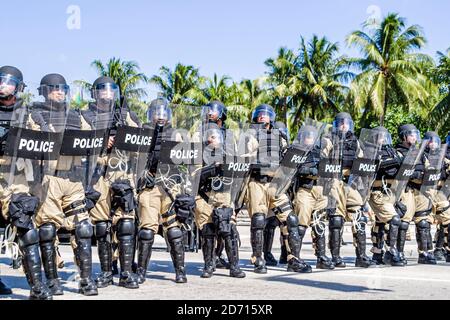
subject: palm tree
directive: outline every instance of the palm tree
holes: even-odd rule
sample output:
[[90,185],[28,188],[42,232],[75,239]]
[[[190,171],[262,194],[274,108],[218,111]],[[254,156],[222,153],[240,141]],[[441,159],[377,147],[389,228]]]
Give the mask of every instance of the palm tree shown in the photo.
[[335,113],[341,111],[345,95],[348,90],[344,83],[352,77],[351,73],[343,69],[342,58],[337,56],[339,48],[337,43],[332,43],[324,37],[320,38],[315,35],[307,44],[302,36],[301,40],[297,65],[298,71],[290,80],[289,85],[293,96],[292,99],[293,108],[291,110],[292,123],[298,123],[306,117],[310,117],[317,120],[329,120]]
[[228,102],[230,95],[230,88],[228,82],[232,79],[226,75],[219,78],[215,72],[212,79],[207,78],[205,81],[207,85],[201,90],[203,94],[204,98],[200,103],[206,103],[212,100],[217,100],[221,101],[226,104]]
[[[361,72],[352,84],[352,94],[356,107],[364,111],[364,118],[373,115],[378,116],[382,126],[389,105],[394,102],[405,107],[409,110],[415,102],[425,106],[428,93],[424,86],[427,80],[421,67],[421,62],[430,63],[431,57],[414,52],[425,45],[426,40],[421,29],[417,24],[407,27],[405,19],[396,14],[390,13],[381,22],[367,33],[363,31],[354,31],[347,38],[347,44],[360,49],[362,57],[347,59],[348,65]],[[366,22],[364,28],[369,27]]]
[[449,115],[450,99],[450,48],[448,48],[446,53],[438,52],[438,63],[437,67],[433,71],[433,75],[435,83],[439,86],[441,95],[439,103],[437,103],[430,114],[430,118],[432,122],[437,128],[437,129],[442,131],[443,134],[447,134],[450,129],[450,119]]
[[290,82],[292,78],[298,71],[297,64],[298,57],[294,53],[293,51],[282,46],[278,51],[278,54],[276,58],[270,58],[265,61],[265,65],[269,68],[268,75],[268,84],[269,82],[274,105],[280,107],[279,117],[284,121],[287,120],[288,106],[289,97],[292,95],[291,91]]
[[100,76],[107,76],[113,79],[119,87],[121,96],[138,99],[147,96],[146,91],[138,86],[142,83],[147,85],[148,79],[143,73],[139,72],[140,69],[138,63],[133,61],[121,61],[121,59],[113,57],[105,64],[99,60],[92,62],[91,66],[95,68]]
[[189,65],[185,65],[178,63],[173,71],[164,66],[160,68],[160,75],[151,76],[150,83],[155,84],[166,98],[174,104],[193,103],[197,100],[205,100],[199,87],[206,81],[199,74],[199,70],[193,66]]

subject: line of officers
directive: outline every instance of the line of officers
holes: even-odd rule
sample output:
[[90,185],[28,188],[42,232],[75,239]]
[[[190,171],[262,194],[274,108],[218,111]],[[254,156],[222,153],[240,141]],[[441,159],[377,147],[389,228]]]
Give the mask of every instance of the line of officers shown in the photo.
[[[198,193],[173,195],[155,181],[164,134],[171,131],[172,110],[167,101],[159,97],[150,104],[147,114],[148,121],[154,129],[151,156],[146,168],[147,174],[136,185],[126,172],[111,172],[100,176],[91,188],[66,176],[44,177],[47,192],[44,198],[36,197],[32,190],[2,183],[1,194],[2,213],[17,230],[23,266],[30,288],[30,299],[47,300],[64,293],[58,274],[56,245],[58,228],[71,230],[75,260],[80,272],[79,292],[87,296],[97,295],[99,289],[113,284],[113,261],[117,251],[120,264],[119,286],[134,290],[145,281],[155,236],[161,225],[169,246],[177,283],[187,283],[185,267],[185,217],[194,214],[196,227],[200,230],[202,251],[205,263],[201,277],[210,278],[219,266],[226,264],[231,277],[244,278],[245,274],[239,267],[239,236],[236,226],[236,215],[242,207],[224,191],[213,187],[221,173],[219,166],[203,164]],[[353,223],[353,236],[356,255],[355,266],[365,268],[378,264],[406,266],[404,250],[410,223],[415,222],[420,263],[435,264],[437,259],[450,261],[448,250],[450,215],[450,204],[447,198],[432,197],[421,192],[423,176],[429,163],[427,157],[442,145],[439,136],[433,132],[425,133],[426,147],[419,160],[414,162],[413,171],[399,196],[390,190],[407,154],[420,141],[420,133],[413,124],[401,125],[398,130],[399,144],[394,147],[390,133],[383,127],[374,128],[381,144],[377,154],[377,171],[368,187],[368,198],[358,196],[348,183],[354,161],[361,157],[361,146],[353,130],[353,121],[348,113],[338,113],[330,133],[323,134],[313,126],[301,126],[297,141],[309,147],[301,165],[297,167],[288,191],[279,195],[274,189],[272,171],[256,166],[250,171],[240,189],[251,220],[250,232],[254,273],[267,273],[267,267],[278,263],[271,252],[275,229],[280,228],[282,252],[279,262],[286,265],[289,272],[310,273],[313,268],[300,257],[303,239],[310,226],[318,269],[346,268],[340,252],[345,221]],[[63,101],[69,90],[66,80],[59,74],[46,75],[41,81],[39,92],[46,102],[31,107],[25,106],[19,97],[25,86],[22,73],[15,67],[0,67],[0,127],[9,129],[12,111],[22,108],[30,109],[29,123],[37,130],[45,124],[57,126],[56,120],[45,116],[49,105],[56,101]],[[260,137],[272,139],[269,150],[282,158],[289,146],[289,140],[285,132],[276,126],[274,109],[268,105],[260,105],[252,113],[252,126],[258,132],[245,144],[250,153],[258,148]],[[118,88],[112,79],[103,76],[93,83],[93,101],[85,111],[71,110],[70,125],[95,127],[105,101],[117,94]],[[225,140],[227,109],[221,102],[213,101],[208,106],[208,121],[215,129],[204,132],[204,148],[213,148]],[[320,160],[332,153],[337,154],[342,172],[330,191],[321,182]],[[145,126],[132,111],[123,105],[114,117],[131,127]],[[93,281],[91,239],[95,235],[102,272]],[[366,255],[366,224],[372,219],[372,258]],[[440,181],[446,181],[450,156],[448,152],[440,169]],[[328,221],[330,258],[326,254],[325,221]],[[432,223],[438,224],[435,249],[431,233]],[[1,294],[9,294],[11,290],[0,280]],[[110,136],[107,144],[108,150],[114,147],[114,137]],[[342,143],[338,151],[333,143],[336,136]],[[224,248],[228,261],[221,256]],[[132,267],[137,255],[137,268]],[[2,164],[8,159],[2,154]],[[44,268],[45,280],[40,267]]]

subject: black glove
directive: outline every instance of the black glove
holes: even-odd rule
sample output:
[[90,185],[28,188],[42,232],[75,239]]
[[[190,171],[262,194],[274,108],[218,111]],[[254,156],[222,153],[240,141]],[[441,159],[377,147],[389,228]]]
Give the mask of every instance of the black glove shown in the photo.
[[29,195],[25,193],[20,193],[18,194],[13,194],[9,206],[9,214],[13,225],[19,228],[28,229],[32,229],[33,227],[32,217],[38,209],[39,203],[39,198]]
[[99,199],[101,195],[101,193],[97,191],[92,187],[88,187],[85,192],[86,206],[86,208],[88,211],[94,208]]
[[192,196],[185,194],[179,194],[181,195],[177,195],[173,206],[178,220],[183,223],[190,219],[193,214],[195,207],[195,198]]
[[410,180],[421,180],[423,177],[424,173],[421,171],[416,170],[410,177]]
[[394,205],[396,211],[400,218],[403,218],[407,212],[407,207],[400,201],[396,201]]

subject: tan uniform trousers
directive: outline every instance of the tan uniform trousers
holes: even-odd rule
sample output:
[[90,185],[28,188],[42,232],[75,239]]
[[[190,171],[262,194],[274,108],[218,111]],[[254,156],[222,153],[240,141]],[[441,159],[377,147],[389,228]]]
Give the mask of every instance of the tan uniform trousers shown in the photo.
[[[215,208],[227,207],[231,207],[231,196],[229,193],[217,192],[212,191],[207,193],[209,200],[208,202],[200,196],[196,196],[196,201],[195,218],[196,224],[199,230],[202,230],[205,225],[213,223],[213,213]],[[231,221],[232,224],[236,224],[236,216],[234,212]]]
[[[180,227],[180,225],[176,218],[175,214],[172,212],[168,212],[172,204],[172,200],[165,190],[160,186],[156,186],[152,188],[146,188],[140,193],[138,198],[139,202],[139,209],[140,229],[149,229],[156,233],[158,232],[159,224],[162,224],[164,231],[174,227]],[[173,193],[174,197],[177,193]]]
[[328,201],[327,197],[323,193],[323,186],[313,186],[312,189],[301,188],[296,192],[293,203],[293,208],[295,213],[299,219],[299,225],[306,227],[312,226],[314,222],[314,212],[318,213],[323,210],[327,208]]
[[404,192],[401,198],[402,203],[406,205],[407,209],[407,213],[402,219],[402,221],[409,222],[413,220],[415,224],[416,224],[423,220],[427,220],[429,223],[433,223],[433,217],[430,212],[430,214],[422,216],[418,216],[417,213],[429,210],[431,211],[432,207],[432,203],[430,199],[419,190],[410,188],[408,191]]
[[369,204],[374,212],[377,221],[385,224],[390,222],[397,214],[394,204],[395,204],[395,194],[391,193],[387,194],[384,192],[376,190],[378,191],[372,191],[370,197]]

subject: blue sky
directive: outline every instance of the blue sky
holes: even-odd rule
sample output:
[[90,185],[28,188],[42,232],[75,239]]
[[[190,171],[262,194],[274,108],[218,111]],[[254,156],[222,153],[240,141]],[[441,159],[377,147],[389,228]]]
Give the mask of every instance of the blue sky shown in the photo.
[[[105,60],[113,56],[138,62],[143,72],[148,75],[156,74],[160,66],[166,65],[172,68],[177,62],[194,65],[200,68],[201,75],[212,76],[215,71],[220,75],[226,74],[237,80],[261,76],[265,73],[264,60],[275,55],[280,45],[296,49],[301,35],[308,39],[314,34],[325,35],[333,42],[339,42],[343,53],[354,55],[358,52],[345,47],[344,38],[353,30],[360,29],[362,24],[372,13],[385,15],[389,12],[397,12],[407,19],[407,24],[418,24],[423,27],[428,43],[424,51],[434,56],[437,50],[443,51],[450,46],[450,23],[448,17],[450,10],[450,1],[444,0],[363,0],[305,1],[283,0],[272,1],[236,0],[221,1],[209,0],[150,0],[107,1],[63,0],[22,2],[3,0],[0,24],[4,44],[0,52],[0,65],[15,65],[22,69],[30,87],[35,86],[46,73],[57,72],[65,75],[68,81],[83,79],[91,82],[95,80],[96,74],[90,63],[95,59]],[[73,16],[66,11],[71,4],[80,8],[80,28],[69,30],[66,22]],[[156,95],[154,88],[149,88],[149,99]]]

